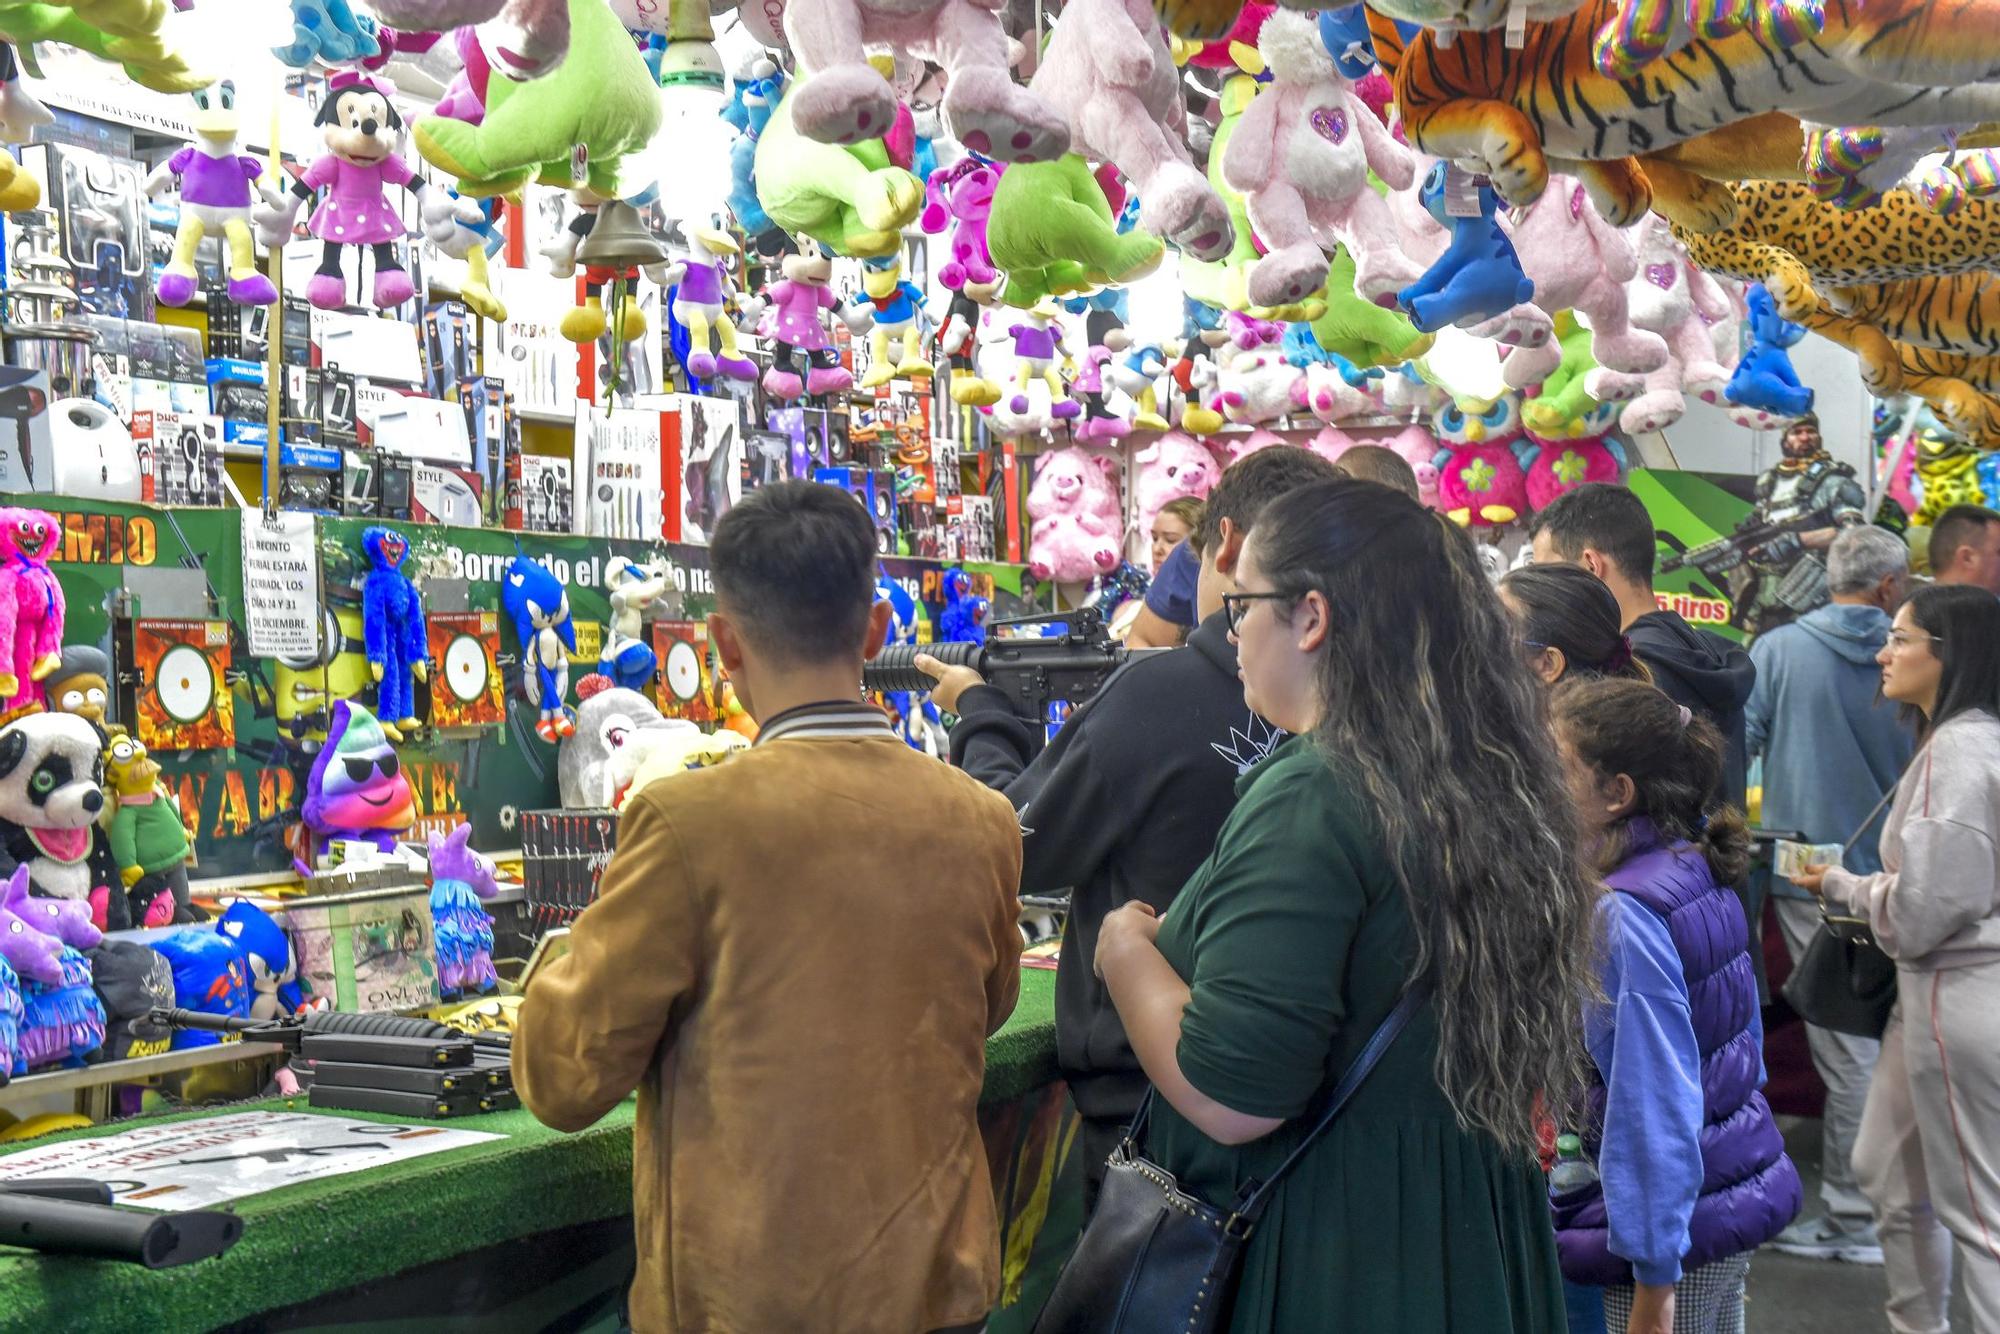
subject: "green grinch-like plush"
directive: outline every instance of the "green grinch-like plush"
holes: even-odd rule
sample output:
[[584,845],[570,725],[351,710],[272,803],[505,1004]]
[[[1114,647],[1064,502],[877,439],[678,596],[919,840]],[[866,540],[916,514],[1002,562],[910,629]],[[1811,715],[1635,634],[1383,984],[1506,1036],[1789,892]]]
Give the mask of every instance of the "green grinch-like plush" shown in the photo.
[[1578,322],[1572,312],[1562,311],[1555,316],[1555,328],[1561,353],[1560,365],[1543,380],[1538,396],[1523,403],[1523,424],[1543,439],[1575,439],[1598,433],[1585,419],[1601,404],[1585,390],[1585,377],[1599,365],[1591,353],[1591,331]]
[[[560,187],[580,186],[603,200],[620,197],[619,161],[646,146],[658,129],[662,112],[658,86],[634,43],[602,0],[567,0],[571,21],[571,54],[546,77],[523,82],[496,76],[488,82],[485,115],[479,126],[435,115],[416,122],[412,139],[425,160],[458,178],[458,191],[470,198],[515,194],[531,180]],[[572,158],[578,145],[587,152],[584,180],[574,179]]]
[[1401,312],[1379,307],[1354,292],[1355,263],[1343,245],[1332,252],[1324,300],[1327,308],[1310,326],[1321,347],[1340,354],[1360,369],[1395,366],[1420,357],[1430,349],[1435,336],[1419,332]]
[[[1222,88],[1220,120],[1214,131],[1208,161],[1207,179],[1227,206],[1235,241],[1229,253],[1217,261],[1203,262],[1183,253],[1177,266],[1184,291],[1192,299],[1223,310],[1249,310],[1248,271],[1259,257],[1243,196],[1228,187],[1220,169],[1228,142],[1257,89],[1256,81],[1246,74],[1228,78]],[[1288,318],[1297,318],[1297,312],[1285,312]]]
[[987,230],[988,247],[994,265],[1008,276],[1002,299],[1009,304],[1026,308],[1045,296],[1131,282],[1156,268],[1165,252],[1161,239],[1137,229],[1121,235],[1116,229],[1113,213],[1085,158],[1068,153],[1054,162],[1011,164],[1001,176],[992,201]]
[[838,254],[872,259],[899,253],[902,228],[912,222],[924,201],[924,187],[913,174],[892,165],[884,142],[877,138],[846,146],[821,143],[799,134],[792,116],[795,97],[806,81],[796,81],[786,92],[757,141],[753,171],[758,199],[771,220],[789,234],[810,237]]
[[88,3],[60,4],[29,3],[0,5],[0,38],[19,46],[46,43],[69,45],[105,61],[121,65],[132,81],[155,91],[178,94],[201,89],[214,81],[215,74],[193,70],[183,56],[167,46],[164,20],[171,7],[159,0],[92,0]]

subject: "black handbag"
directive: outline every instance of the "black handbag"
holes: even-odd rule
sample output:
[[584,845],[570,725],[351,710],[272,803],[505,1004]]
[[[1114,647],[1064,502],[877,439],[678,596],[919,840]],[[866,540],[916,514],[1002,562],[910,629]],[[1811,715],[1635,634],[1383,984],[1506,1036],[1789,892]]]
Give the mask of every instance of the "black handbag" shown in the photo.
[[1034,1334],[1210,1334],[1226,1320],[1245,1244],[1277,1187],[1321,1137],[1427,996],[1427,989],[1412,989],[1405,993],[1337,1083],[1319,1120],[1267,1180],[1245,1182],[1232,1206],[1220,1209],[1182,1190],[1173,1175],[1141,1156],[1137,1146],[1155,1095],[1149,1090],[1122,1142],[1111,1156],[1095,1210],[1034,1326]]
[[[1820,897],[1821,922],[1779,992],[1787,1003],[1808,1024],[1848,1035],[1880,1040],[1897,996],[1896,965],[1877,944],[1870,924],[1863,918],[1829,912],[1825,899]],[[1893,798],[1896,788],[1892,786],[1842,849],[1843,857]]]

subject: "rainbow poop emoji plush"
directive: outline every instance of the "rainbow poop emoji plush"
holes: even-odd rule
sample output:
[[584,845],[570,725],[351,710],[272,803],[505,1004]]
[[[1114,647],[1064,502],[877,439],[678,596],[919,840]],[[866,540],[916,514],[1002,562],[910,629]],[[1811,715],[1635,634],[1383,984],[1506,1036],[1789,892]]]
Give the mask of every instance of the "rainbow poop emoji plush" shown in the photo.
[[407,831],[414,817],[414,802],[409,783],[380,723],[368,709],[349,700],[335,701],[328,736],[309,773],[302,810],[304,822],[315,836],[315,853],[337,838],[371,842],[384,852],[393,850],[401,834]]

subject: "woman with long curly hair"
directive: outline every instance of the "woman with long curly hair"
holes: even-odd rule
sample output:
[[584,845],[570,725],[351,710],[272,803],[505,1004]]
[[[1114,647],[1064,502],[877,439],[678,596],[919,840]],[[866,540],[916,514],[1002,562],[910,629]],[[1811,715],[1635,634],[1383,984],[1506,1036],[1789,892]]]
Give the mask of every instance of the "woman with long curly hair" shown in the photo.
[[1543,1176],[1536,1162],[1541,1101],[1580,1089],[1582,1005],[1591,992],[1594,889],[1575,856],[1575,830],[1538,687],[1465,533],[1387,487],[1343,479],[1302,487],[1266,509],[1237,566],[1238,592],[1225,596],[1250,708],[1294,736],[1248,775],[1212,854],[1161,921],[1137,903],[1107,919],[1095,959],[1156,1095],[1142,1148],[1190,1192],[1225,1203],[1287,1158],[1331,1087],[1409,986],[1427,997],[1340,1116],[1280,1187],[1247,1246],[1232,1318],[1236,1334],[1342,1329],[1350,1334],[1540,1334],[1563,1325],[1561,1290]]

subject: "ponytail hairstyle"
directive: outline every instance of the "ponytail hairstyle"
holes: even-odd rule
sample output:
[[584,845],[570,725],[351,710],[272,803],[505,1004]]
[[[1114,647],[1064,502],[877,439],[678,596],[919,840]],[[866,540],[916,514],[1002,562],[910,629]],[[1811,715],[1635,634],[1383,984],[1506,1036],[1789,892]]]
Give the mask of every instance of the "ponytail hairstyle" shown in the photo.
[[1417,943],[1410,981],[1432,987],[1438,1036],[1434,1075],[1462,1125],[1490,1135],[1508,1152],[1527,1158],[1538,1150],[1539,1106],[1561,1104],[1580,1088],[1585,1061],[1580,1039],[1583,1005],[1599,991],[1594,911],[1601,892],[1577,858],[1575,818],[1547,722],[1545,693],[1523,659],[1512,626],[1465,531],[1396,489],[1345,478],[1299,486],[1265,507],[1248,539],[1257,564],[1282,599],[1318,592],[1329,604],[1333,624],[1314,668],[1319,718],[1311,738],[1330,770],[1351,782],[1371,817],[1412,918]]
[[1635,805],[1623,824],[1612,830],[1596,852],[1597,870],[1608,873],[1630,855],[1630,821],[1642,816],[1651,820],[1665,841],[1691,843],[1702,853],[1718,885],[1736,884],[1748,868],[1751,844],[1744,817],[1735,807],[1714,805],[1724,772],[1725,745],[1717,728],[1651,686],[1630,680],[1575,678],[1558,683],[1550,702],[1557,732],[1576,757],[1603,776],[1626,775],[1635,787]]
[[1518,607],[1522,643],[1530,649],[1554,648],[1564,657],[1564,680],[1574,676],[1604,676],[1651,682],[1650,671],[1634,656],[1630,640],[1622,631],[1620,610],[1616,597],[1599,579],[1581,566],[1566,564],[1529,565],[1505,574],[1498,585]]

